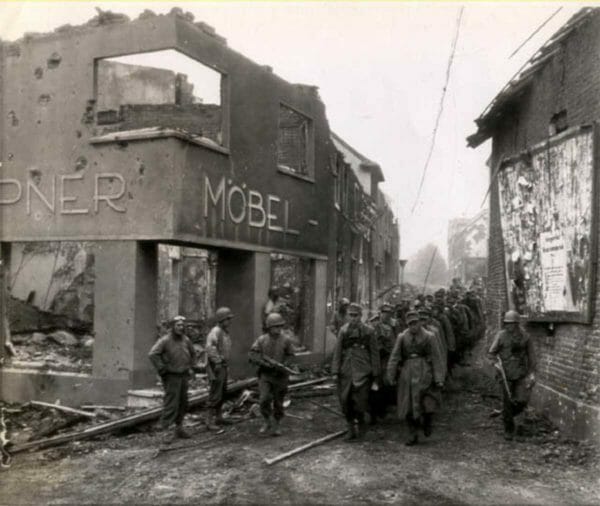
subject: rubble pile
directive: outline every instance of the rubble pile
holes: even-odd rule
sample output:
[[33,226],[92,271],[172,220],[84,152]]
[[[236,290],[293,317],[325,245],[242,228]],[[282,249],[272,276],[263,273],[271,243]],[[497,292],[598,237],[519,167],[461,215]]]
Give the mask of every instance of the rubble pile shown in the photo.
[[49,333],[37,332],[15,335],[11,338],[16,354],[11,363],[12,367],[31,368],[64,372],[74,372],[86,374],[91,374],[94,338],[86,334],[77,335],[65,330],[59,330]]

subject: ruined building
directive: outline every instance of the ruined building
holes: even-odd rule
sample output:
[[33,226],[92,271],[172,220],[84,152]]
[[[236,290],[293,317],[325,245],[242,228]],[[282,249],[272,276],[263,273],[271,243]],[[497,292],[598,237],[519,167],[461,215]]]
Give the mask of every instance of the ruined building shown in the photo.
[[[61,372],[8,362],[0,369],[0,398],[10,401],[67,399],[74,405],[83,402],[125,402],[128,390],[153,385],[157,379],[147,356],[162,321],[180,312],[203,328],[218,305],[230,306],[236,316],[232,324],[233,346],[232,377],[252,374],[246,357],[250,344],[261,331],[261,311],[271,284],[281,285],[292,309],[289,320],[306,360],[319,360],[326,352],[325,329],[328,303],[338,296],[351,296],[369,304],[379,289],[397,282],[398,231],[396,221],[380,193],[381,169],[371,162],[361,175],[348,168],[353,162],[335,145],[317,87],[290,83],[228,47],[227,42],[210,27],[175,9],[168,16],[145,12],[137,20],[103,12],[83,26],[64,26],[48,34],[35,34],[0,45],[0,197],[3,280],[2,314],[9,313],[12,332],[31,332],[31,320],[45,321],[41,333],[63,327],[82,329],[94,344],[89,370]],[[66,345],[66,336],[56,335],[52,339]],[[346,272],[343,283],[336,273]]]
[[501,324],[502,314],[509,308],[516,308],[527,323],[526,328],[534,338],[539,358],[537,381],[533,394],[533,404],[575,437],[596,439],[600,434],[600,307],[597,301],[598,287],[598,121],[600,117],[600,91],[597,84],[600,73],[600,8],[585,8],[580,11],[546,42],[519,74],[504,87],[476,121],[478,131],[468,138],[470,147],[476,147],[488,139],[492,139],[489,250],[487,291],[488,327],[495,331]]
[[464,286],[468,287],[472,285],[474,281],[479,282],[487,278],[487,253],[489,213],[487,209],[484,209],[471,218],[455,218],[449,221],[448,228],[448,259],[449,279],[458,278]]

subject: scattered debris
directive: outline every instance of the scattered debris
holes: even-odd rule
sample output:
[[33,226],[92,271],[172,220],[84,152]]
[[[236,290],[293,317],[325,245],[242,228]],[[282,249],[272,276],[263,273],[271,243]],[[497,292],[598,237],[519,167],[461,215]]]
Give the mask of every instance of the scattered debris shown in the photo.
[[302,452],[306,450],[325,443],[334,439],[342,436],[346,434],[347,430],[343,430],[328,435],[316,440],[296,448],[272,458],[267,458],[263,460],[267,465],[271,465],[281,461]]
[[7,438],[6,434],[7,430],[4,418],[4,408],[0,408],[0,469],[7,469],[11,466],[11,462],[12,458],[10,454],[7,449],[10,442]]

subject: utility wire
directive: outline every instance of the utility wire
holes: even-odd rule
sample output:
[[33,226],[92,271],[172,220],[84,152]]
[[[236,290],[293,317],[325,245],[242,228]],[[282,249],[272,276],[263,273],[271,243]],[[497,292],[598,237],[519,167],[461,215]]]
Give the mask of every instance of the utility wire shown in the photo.
[[513,57],[526,43],[530,40],[557,14],[564,8],[560,7],[548,18],[522,43],[511,54],[508,58],[509,59]]
[[445,76],[445,82],[443,88],[437,115],[428,154],[425,162],[416,198],[411,211],[411,215],[413,214],[417,205],[423,186],[427,170],[431,159],[435,144],[438,128],[443,110],[445,97],[449,81],[451,69],[455,53],[464,7],[461,7],[457,19],[455,32]]

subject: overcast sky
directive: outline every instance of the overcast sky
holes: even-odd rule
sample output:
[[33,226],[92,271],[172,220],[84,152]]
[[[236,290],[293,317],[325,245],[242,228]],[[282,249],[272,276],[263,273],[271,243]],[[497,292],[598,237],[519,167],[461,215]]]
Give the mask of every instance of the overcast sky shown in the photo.
[[[94,7],[125,13],[133,19],[146,8],[164,14],[176,5],[193,13],[196,21],[205,21],[228,40],[228,45],[258,63],[272,66],[275,73],[288,81],[316,85],[325,104],[331,129],[366,156],[380,164],[386,179],[383,188],[393,201],[400,220],[402,257],[409,257],[428,242],[434,242],[446,257],[447,223],[453,217],[473,215],[479,211],[488,186],[488,170],[485,163],[490,153],[489,141],[475,150],[467,148],[465,138],[475,131],[474,120],[513,75],[554,32],[585,4],[565,3],[560,12],[513,57],[509,57],[542,23],[561,7],[560,3],[500,3],[306,2],[302,3],[240,2],[186,2],[144,2],[1,2],[0,7],[0,38],[13,41],[27,32],[46,32],[66,23],[81,24],[97,14]],[[437,139],[418,204],[412,211],[435,124],[458,15],[462,4],[464,9]]]

